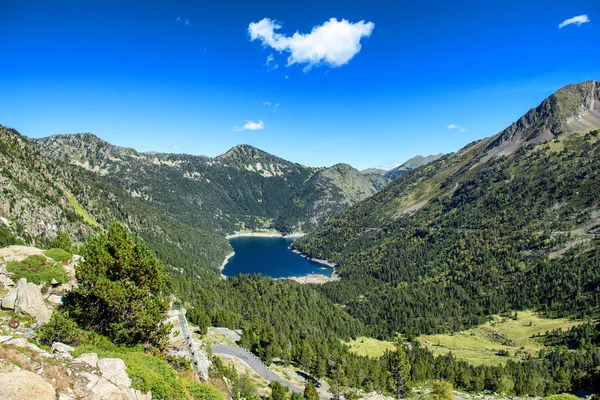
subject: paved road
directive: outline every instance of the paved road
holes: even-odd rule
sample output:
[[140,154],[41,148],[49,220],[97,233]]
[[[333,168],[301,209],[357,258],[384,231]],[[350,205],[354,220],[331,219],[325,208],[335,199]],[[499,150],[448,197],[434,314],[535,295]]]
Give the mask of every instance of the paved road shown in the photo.
[[303,393],[303,388],[296,387],[274,373],[267,368],[256,356],[242,348],[230,346],[216,345],[212,344],[211,348],[213,354],[220,354],[233,356],[245,362],[256,372],[262,377],[268,381],[277,381],[287,387],[293,392]]

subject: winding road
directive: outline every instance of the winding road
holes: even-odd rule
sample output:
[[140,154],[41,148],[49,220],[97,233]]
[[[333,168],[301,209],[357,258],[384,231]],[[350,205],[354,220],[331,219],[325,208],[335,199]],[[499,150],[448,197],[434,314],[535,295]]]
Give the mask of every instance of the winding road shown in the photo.
[[303,393],[303,388],[300,388],[293,385],[286,380],[280,377],[268,369],[262,362],[262,361],[251,353],[242,348],[230,346],[218,345],[212,344],[211,349],[213,354],[229,355],[237,358],[243,361],[247,364],[257,373],[263,378],[270,382],[271,381],[276,381],[289,388],[293,392]]

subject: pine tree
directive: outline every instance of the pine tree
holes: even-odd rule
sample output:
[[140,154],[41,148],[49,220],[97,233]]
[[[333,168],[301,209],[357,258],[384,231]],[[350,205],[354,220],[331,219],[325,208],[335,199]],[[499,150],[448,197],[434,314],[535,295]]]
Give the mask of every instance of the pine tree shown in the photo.
[[162,323],[168,308],[168,302],[163,292],[167,288],[163,267],[156,257],[143,243],[135,241],[123,226],[114,223],[106,234],[90,238],[82,249],[84,260],[77,265],[76,271],[79,287],[69,297],[66,306],[71,316],[84,329],[92,330],[109,337],[118,343],[134,344],[139,343],[148,343],[159,347],[164,344],[171,327]]
[[406,355],[401,343],[398,341],[395,345],[395,350],[389,354],[388,363],[388,371],[390,374],[390,385],[395,394],[397,399],[403,398],[408,392],[409,387],[408,386],[410,370],[410,366],[407,360]]

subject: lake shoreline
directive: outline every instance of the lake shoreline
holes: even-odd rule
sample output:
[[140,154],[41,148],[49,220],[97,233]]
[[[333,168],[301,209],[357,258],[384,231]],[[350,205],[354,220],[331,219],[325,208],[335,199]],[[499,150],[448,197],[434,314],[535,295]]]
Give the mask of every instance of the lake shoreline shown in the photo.
[[229,261],[235,254],[235,252],[230,252],[225,258],[219,269],[221,275],[221,279],[225,279],[227,278],[222,272],[226,265]]
[[288,234],[284,235],[279,232],[273,231],[268,232],[238,232],[226,236],[226,239],[231,239],[241,237],[253,237],[274,238],[299,238],[305,236],[305,234],[300,232]]

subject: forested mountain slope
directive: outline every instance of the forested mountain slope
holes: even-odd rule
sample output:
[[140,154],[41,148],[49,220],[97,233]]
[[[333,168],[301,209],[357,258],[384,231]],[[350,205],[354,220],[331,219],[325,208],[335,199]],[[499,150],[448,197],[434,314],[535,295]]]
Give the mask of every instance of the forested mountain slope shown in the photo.
[[564,87],[502,132],[401,176],[383,190],[332,219],[313,233],[295,243],[295,247],[308,254],[338,263],[342,281],[327,284],[321,289],[336,303],[345,304],[349,312],[371,325],[378,336],[391,337],[396,332],[412,334],[458,330],[484,320],[487,315],[507,310],[534,307],[553,315],[597,315],[600,299],[596,293],[600,283],[600,144],[598,128],[600,124],[600,84],[595,81]]
[[17,131],[0,126],[0,208],[2,239],[0,247],[16,242],[42,246],[55,237],[58,230],[66,231],[73,240],[81,241],[93,233],[109,226],[116,220],[126,224],[133,232],[142,237],[164,262],[174,267],[187,269],[195,274],[207,273],[211,276],[217,276],[216,267],[230,250],[229,244],[222,236],[181,222],[163,211],[153,208],[94,173],[83,168],[45,157],[36,150],[29,139],[20,135]]
[[[248,145],[239,145],[220,156],[213,158],[180,154],[144,153],[112,145],[91,134],[59,135],[33,140],[37,148],[44,154],[82,167],[99,174],[112,183],[148,204],[171,213],[184,223],[217,232],[230,233],[241,228],[276,228],[284,232],[311,230],[342,209],[375,193],[376,188],[369,180],[350,167],[353,173],[340,174],[337,166],[329,169],[307,167],[281,159]],[[360,189],[354,190],[346,188],[355,186]],[[275,219],[281,216],[275,225]]]

